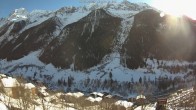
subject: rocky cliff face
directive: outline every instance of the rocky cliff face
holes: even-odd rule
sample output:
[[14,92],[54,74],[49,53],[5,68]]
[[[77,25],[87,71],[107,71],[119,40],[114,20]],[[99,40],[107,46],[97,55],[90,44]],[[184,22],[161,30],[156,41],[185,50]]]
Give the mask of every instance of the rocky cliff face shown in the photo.
[[108,14],[105,10],[101,9],[100,9],[92,11],[89,15],[88,15],[77,22],[74,23],[66,26],[62,31],[60,35],[55,39],[45,48],[43,53],[40,58],[42,62],[51,63],[58,67],[69,68],[70,68],[71,64],[73,64],[74,68],[78,70],[82,70],[87,69],[100,63],[100,62],[104,56],[110,53],[112,48],[112,44],[119,28],[121,20],[120,18],[114,17]]
[[0,50],[0,57],[3,59],[11,60],[15,60],[21,58],[26,55],[30,53],[29,52],[35,51],[39,49],[41,49],[49,43],[54,37],[53,32],[58,28],[59,24],[58,18],[53,17],[34,27],[30,28],[26,30],[21,33],[20,32],[23,28],[24,27],[26,22],[25,21],[13,22],[10,24],[6,24],[6,25],[2,27],[1,31],[2,35],[1,38],[2,38]]

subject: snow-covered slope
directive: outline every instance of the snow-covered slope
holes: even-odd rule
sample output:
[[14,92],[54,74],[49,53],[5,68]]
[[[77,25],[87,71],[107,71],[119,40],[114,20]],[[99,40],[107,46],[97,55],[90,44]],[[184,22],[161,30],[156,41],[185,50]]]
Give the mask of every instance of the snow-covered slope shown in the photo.
[[[104,82],[107,81],[105,80],[110,81],[111,76],[110,75],[111,72],[113,81],[117,81],[117,84],[123,85],[129,82],[139,82],[140,77],[141,78],[145,81],[144,77],[149,84],[148,80],[149,81],[155,81],[160,77],[166,77],[174,79],[177,78],[182,78],[192,71],[191,69],[184,72],[184,71],[175,74],[171,74],[170,72],[163,68],[159,68],[160,64],[157,63],[157,60],[152,60],[148,59],[147,61],[148,65],[148,68],[140,68],[133,70],[127,68],[121,65],[120,61],[120,57],[119,53],[115,53],[111,54],[110,58],[114,58],[108,60],[97,66],[91,68],[85,71],[73,71],[73,68],[67,69],[56,68],[54,65],[50,64],[45,64],[38,59],[39,56],[41,52],[39,49],[39,51],[33,52],[26,56],[20,59],[11,61],[1,60],[0,61],[0,72],[3,73],[8,73],[9,75],[18,76],[22,76],[21,75],[27,78],[39,80],[46,84],[49,88],[53,89],[57,89],[61,88],[62,90],[62,86],[59,86],[58,82],[60,81],[64,81],[68,84],[67,82],[69,78],[73,78],[74,79],[71,86],[71,89],[68,90],[76,90],[87,91],[91,92],[91,90],[96,91],[105,91],[109,92],[111,88],[106,85],[105,89],[103,89],[101,85],[106,83]],[[136,87],[140,85],[136,84],[133,90],[131,90],[127,88],[112,91],[113,94],[117,94],[124,97],[127,97],[127,95],[123,95],[120,90],[123,90],[123,93],[128,93],[128,96],[136,95],[138,95],[134,93],[140,88]],[[193,63],[174,61],[161,61],[164,63],[161,65],[180,65],[187,66]],[[156,90],[155,86],[150,84],[149,86],[149,90],[146,88],[141,87],[140,89],[142,90],[146,90],[147,95],[150,91],[151,93],[152,95],[153,88]],[[192,78],[194,77],[190,77],[185,79],[188,81],[195,80]],[[88,87],[84,85],[86,84],[84,83],[88,80],[90,81]],[[97,86],[95,82],[93,81],[97,81],[100,82],[101,86]],[[63,90],[67,90],[68,86],[63,86]],[[192,85],[192,83],[187,81],[187,85]],[[130,91],[133,91],[132,94],[130,94]],[[192,64],[196,66],[196,63]]]
[[[7,28],[5,33],[0,37],[0,41],[6,43],[2,40],[8,39],[6,41],[9,48],[12,43],[13,48],[9,49],[5,48],[1,53],[6,53],[6,51],[16,51],[15,54],[20,56],[13,60],[7,60],[6,56],[0,60],[0,72],[12,75],[22,75],[30,80],[34,79],[43,81],[43,83],[48,84],[49,87],[55,89],[90,91],[110,91],[116,94],[127,93],[123,96],[130,96],[129,92],[134,93],[139,91],[141,85],[146,85],[138,83],[141,79],[151,85],[151,89],[149,86],[144,89],[152,93],[150,90],[157,85],[152,82],[156,82],[157,78],[164,77],[168,77],[172,80],[176,78],[188,78],[185,80],[194,80],[189,73],[194,71],[192,68],[178,71],[173,74],[169,71],[168,66],[195,66],[196,62],[189,62],[173,60],[169,61],[145,58],[146,66],[135,69],[129,69],[126,65],[126,54],[122,55],[122,51],[123,45],[127,39],[133,25],[135,14],[152,7],[145,4],[135,4],[124,1],[121,3],[117,3],[91,4],[87,6],[79,7],[64,7],[58,10],[54,11],[35,10],[31,12],[27,12],[24,8],[16,9],[6,20],[4,19],[0,20],[0,28],[5,24],[11,24]],[[96,33],[98,40],[93,42],[95,44],[99,41],[105,41],[105,47],[100,49],[103,50],[107,47],[110,52],[102,58],[100,63],[94,66],[81,71],[75,69],[75,65],[74,58],[79,51],[81,51],[81,40],[79,35],[84,36],[84,38],[88,37],[88,33],[91,33],[89,39],[90,39],[98,26],[101,31]],[[51,63],[46,64],[40,61],[40,56],[47,50],[53,50],[64,42],[66,43],[55,50],[53,56],[49,52],[48,56],[43,56],[43,58],[60,58],[59,52],[60,50],[65,57],[67,50],[73,53],[73,50],[69,50],[71,47],[76,48],[76,55],[71,54],[70,59],[63,59],[62,62],[69,61],[71,58],[71,63],[66,65],[70,66],[70,68],[66,69],[61,68],[61,66],[55,66]],[[13,36],[9,35],[14,26],[14,23],[17,23],[21,21],[26,23],[23,28]],[[87,55],[81,52],[83,56],[78,56],[82,58],[91,55],[96,59],[95,54],[88,54],[93,53],[95,49],[100,47],[94,47]],[[99,37],[108,32],[104,31],[109,24],[111,33],[116,32],[116,35],[108,34],[102,38]],[[67,36],[70,32],[70,30],[73,30],[72,35],[74,36],[69,36],[70,41],[66,41]],[[43,44],[44,38],[47,38],[43,47],[32,48],[36,46]],[[109,21],[103,21],[110,17],[116,22]],[[93,47],[93,45],[87,45],[84,49],[89,48]],[[25,55],[21,55],[21,49],[25,51]],[[81,28],[76,30],[73,26]],[[47,26],[48,24],[54,25],[56,26]],[[49,33],[51,27],[53,32]],[[11,55],[13,54],[8,52],[7,55]],[[91,28],[86,29],[86,25]],[[108,41],[103,39],[108,37]],[[104,24],[100,26],[101,21]],[[78,34],[81,30],[84,32]],[[56,41],[57,45],[53,45]],[[47,33],[42,33],[46,30]],[[87,44],[88,38],[87,41],[83,44]],[[107,42],[112,42],[111,45]],[[70,86],[70,81],[73,85]],[[3,45],[0,49],[5,47]],[[33,50],[26,50],[28,48]],[[129,88],[123,86],[127,85]],[[16,44],[15,41],[19,41]],[[68,45],[68,48],[64,48]],[[25,44],[24,42],[28,40]],[[117,88],[114,92],[113,90]],[[18,52],[15,50],[18,49]]]
[[15,21],[26,20],[27,18],[28,13],[26,9],[24,8],[18,8],[20,9],[15,9],[15,11],[9,16],[8,20],[13,21]]

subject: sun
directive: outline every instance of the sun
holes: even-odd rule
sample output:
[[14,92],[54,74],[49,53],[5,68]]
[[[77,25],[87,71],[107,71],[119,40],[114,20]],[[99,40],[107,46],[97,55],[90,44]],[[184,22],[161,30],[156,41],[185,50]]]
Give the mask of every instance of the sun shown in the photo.
[[196,6],[194,6],[195,4],[195,0],[155,0],[152,2],[152,6],[158,9],[163,11],[164,13],[172,15],[176,17],[181,17],[179,16],[185,15],[195,20],[196,20]]

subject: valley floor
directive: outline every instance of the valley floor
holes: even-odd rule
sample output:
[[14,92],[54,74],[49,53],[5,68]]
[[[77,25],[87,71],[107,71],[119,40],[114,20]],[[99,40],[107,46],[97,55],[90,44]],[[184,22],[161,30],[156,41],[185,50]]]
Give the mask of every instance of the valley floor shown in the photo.
[[[58,91],[52,91],[46,88],[42,85],[36,85],[35,83],[35,86],[39,92],[36,93],[39,93],[33,96],[34,97],[26,96],[24,94],[28,91],[24,91],[22,96],[21,94],[19,98],[14,98],[10,96],[9,96],[5,93],[3,86],[1,86],[0,99],[0,106],[1,110],[12,110],[17,108],[23,110],[23,109],[34,110],[143,110],[154,110],[158,107],[157,103],[158,99],[163,97],[168,99],[167,100],[167,105],[166,103],[165,108],[173,110],[181,108],[184,109],[184,108],[192,110],[194,110],[195,104],[196,104],[195,100],[196,96],[195,88],[181,89],[177,91],[170,92],[164,93],[158,94],[160,95],[144,96],[145,100],[141,103],[137,97],[133,98],[128,99],[130,100],[124,99],[124,98],[117,95],[110,95],[110,93],[102,92],[83,93],[81,92],[68,92],[66,93]],[[45,95],[40,95],[40,91],[44,92]]]

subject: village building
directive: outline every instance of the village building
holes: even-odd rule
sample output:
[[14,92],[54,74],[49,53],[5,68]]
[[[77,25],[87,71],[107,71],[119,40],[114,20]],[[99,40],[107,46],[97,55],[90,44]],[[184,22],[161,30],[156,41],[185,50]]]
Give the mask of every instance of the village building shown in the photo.
[[37,90],[35,86],[36,85],[34,85],[31,83],[26,83],[25,85],[24,83],[24,88],[26,93],[29,93],[30,97],[32,97],[36,95],[37,94]]
[[15,78],[9,77],[5,78],[2,78],[0,81],[0,88],[1,86],[6,95],[14,98],[18,98],[19,97],[19,93],[20,87],[18,86],[20,86],[18,82]]
[[89,95],[94,98],[101,97],[101,98],[105,95],[103,94],[98,92],[94,92]]

